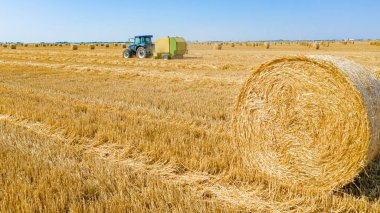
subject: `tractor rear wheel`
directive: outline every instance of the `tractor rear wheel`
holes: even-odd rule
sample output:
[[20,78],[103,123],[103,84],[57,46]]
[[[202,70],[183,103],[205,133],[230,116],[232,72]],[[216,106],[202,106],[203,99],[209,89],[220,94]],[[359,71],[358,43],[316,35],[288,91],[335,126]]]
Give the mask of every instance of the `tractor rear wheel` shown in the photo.
[[139,47],[137,50],[136,55],[140,58],[146,58],[147,56],[147,52],[145,48],[143,47]]
[[124,58],[131,58],[132,56],[131,51],[129,49],[125,49],[127,50],[124,50],[123,55]]

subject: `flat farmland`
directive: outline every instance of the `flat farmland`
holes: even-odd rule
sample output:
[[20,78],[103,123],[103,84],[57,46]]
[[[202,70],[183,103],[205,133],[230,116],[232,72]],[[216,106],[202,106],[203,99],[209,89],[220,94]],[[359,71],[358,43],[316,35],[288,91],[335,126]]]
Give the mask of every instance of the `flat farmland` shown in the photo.
[[319,50],[294,42],[271,43],[269,50],[263,46],[223,45],[222,50],[214,50],[212,44],[198,43],[189,43],[189,54],[182,60],[123,59],[121,46],[107,48],[99,45],[92,51],[85,45],[79,45],[79,49],[74,51],[68,46],[27,47],[19,45],[14,49],[0,47],[0,211],[121,211],[127,209],[133,212],[147,211],[182,212],[266,211],[283,212],[344,212],[348,211],[369,212],[380,212],[380,168],[377,160],[353,183],[333,192],[313,192],[295,188],[290,189],[275,182],[267,180],[247,166],[231,130],[232,111],[241,88],[252,71],[263,63],[283,56],[314,55],[330,55],[345,58],[360,64],[380,77],[380,47],[366,42],[347,43],[332,42],[327,46],[321,45]]

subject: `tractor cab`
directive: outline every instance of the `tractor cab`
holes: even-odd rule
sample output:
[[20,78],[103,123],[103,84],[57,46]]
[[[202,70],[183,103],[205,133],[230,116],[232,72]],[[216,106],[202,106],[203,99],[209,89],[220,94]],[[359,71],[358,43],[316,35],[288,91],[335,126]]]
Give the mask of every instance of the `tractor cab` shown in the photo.
[[124,58],[130,58],[135,55],[140,58],[145,58],[153,55],[154,49],[154,45],[152,41],[153,35],[142,35],[140,36],[134,36],[136,37],[130,39],[132,45],[129,46],[128,49],[124,50],[123,54]]

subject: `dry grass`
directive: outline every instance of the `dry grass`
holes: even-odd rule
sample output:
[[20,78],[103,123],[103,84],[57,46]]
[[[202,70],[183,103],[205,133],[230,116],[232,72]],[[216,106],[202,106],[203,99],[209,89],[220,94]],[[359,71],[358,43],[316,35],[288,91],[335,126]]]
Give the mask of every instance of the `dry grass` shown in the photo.
[[[100,47],[93,51],[85,48],[73,53],[69,48],[52,47],[48,49],[28,48],[21,51],[0,49],[0,113],[4,119],[0,119],[0,169],[2,176],[0,180],[0,203],[2,211],[38,210],[43,208],[47,211],[83,211],[98,210],[121,211],[127,209],[137,212],[146,211],[160,212],[165,211],[235,211],[244,210],[262,212],[317,212],[346,211],[375,212],[379,210],[380,182],[378,163],[366,169],[368,175],[362,174],[356,182],[334,192],[308,192],[301,189],[290,189],[275,181],[271,181],[249,167],[240,152],[231,132],[231,111],[244,81],[252,69],[262,63],[279,57],[307,53],[307,48],[294,44],[274,46],[270,52],[260,48],[246,48],[240,51],[238,46],[230,50],[214,51],[207,45],[190,46],[189,58],[185,60],[174,60],[169,63],[159,60],[126,60],[121,57],[121,49]],[[375,72],[379,72],[380,55],[375,46],[358,42],[346,47],[331,45],[328,51],[332,54],[347,57],[364,65]]]

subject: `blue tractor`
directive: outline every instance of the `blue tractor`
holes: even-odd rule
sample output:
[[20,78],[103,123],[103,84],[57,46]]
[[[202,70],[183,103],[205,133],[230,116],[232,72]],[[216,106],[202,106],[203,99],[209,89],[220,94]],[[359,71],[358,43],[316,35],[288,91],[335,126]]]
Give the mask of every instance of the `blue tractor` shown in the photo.
[[154,45],[152,41],[153,36],[151,35],[143,35],[139,36],[135,36],[134,39],[132,37],[133,43],[133,44],[123,51],[123,57],[126,58],[130,58],[134,56],[136,56],[139,58],[144,58],[152,56],[154,51]]

